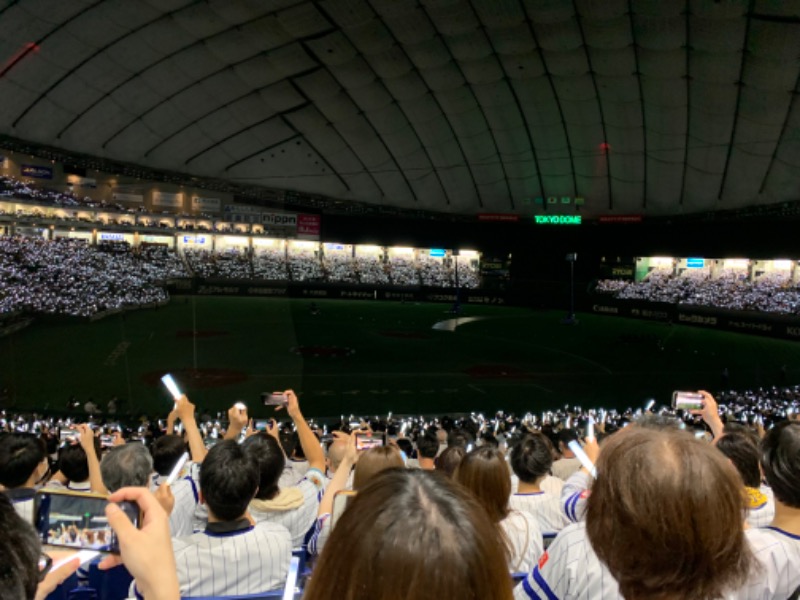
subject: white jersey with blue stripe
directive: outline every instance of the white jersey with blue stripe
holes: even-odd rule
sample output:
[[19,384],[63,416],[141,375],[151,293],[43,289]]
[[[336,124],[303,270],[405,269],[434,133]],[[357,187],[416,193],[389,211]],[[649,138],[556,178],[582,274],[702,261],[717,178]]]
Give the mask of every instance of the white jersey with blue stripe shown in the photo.
[[[169,519],[171,536],[176,538],[191,535],[194,531],[194,514],[199,502],[199,496],[198,487],[192,477],[187,476],[174,482],[171,488],[174,499],[174,504]],[[152,478],[150,487],[153,492],[165,481],[166,477],[154,474]]]
[[567,526],[557,537],[546,552],[542,556],[533,570],[514,590],[514,600],[623,600],[616,581],[594,552],[586,532],[585,521]]
[[553,537],[570,523],[562,510],[559,497],[542,491],[531,493],[517,493],[511,495],[509,502],[510,508],[535,516],[542,534],[546,537]]
[[589,491],[592,481],[592,476],[581,469],[571,475],[565,483],[561,493],[561,505],[566,516],[571,522],[578,522],[584,519]]
[[800,586],[800,535],[795,535],[774,527],[746,530],[745,535],[761,568],[758,572],[754,573],[747,585],[732,597],[738,600],[787,600]]

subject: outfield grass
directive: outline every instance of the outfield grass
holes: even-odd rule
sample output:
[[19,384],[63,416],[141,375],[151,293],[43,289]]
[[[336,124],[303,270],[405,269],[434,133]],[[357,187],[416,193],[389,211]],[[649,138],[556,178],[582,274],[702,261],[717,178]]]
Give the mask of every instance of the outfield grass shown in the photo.
[[[432,413],[506,410],[535,412],[564,404],[618,406],[639,405],[652,396],[666,403],[673,389],[720,389],[722,369],[729,368],[731,387],[783,384],[781,365],[786,365],[788,383],[800,382],[800,345],[793,342],[697,328],[583,314],[577,327],[560,325],[561,312],[537,312],[521,308],[464,306],[464,316],[484,318],[458,327],[454,332],[432,330],[434,323],[450,318],[447,305],[354,301],[319,301],[320,315],[311,315],[308,300],[203,297],[195,299],[176,298],[165,308],[118,315],[93,323],[73,321],[38,323],[14,335],[0,339],[0,387],[10,388],[17,408],[63,408],[70,394],[85,402],[90,396],[102,405],[115,394],[136,412],[165,412],[172,404],[155,377],[169,371],[193,368],[195,360],[193,330],[196,319],[196,366],[202,369],[224,369],[242,372],[244,381],[221,387],[198,386],[185,374],[180,381],[196,404],[211,410],[220,409],[239,399],[256,408],[260,392],[291,387],[301,393],[306,416],[331,416],[343,413]],[[346,357],[302,356],[291,350],[302,346],[346,348],[355,351]],[[250,410],[257,416],[268,415],[272,409]]]

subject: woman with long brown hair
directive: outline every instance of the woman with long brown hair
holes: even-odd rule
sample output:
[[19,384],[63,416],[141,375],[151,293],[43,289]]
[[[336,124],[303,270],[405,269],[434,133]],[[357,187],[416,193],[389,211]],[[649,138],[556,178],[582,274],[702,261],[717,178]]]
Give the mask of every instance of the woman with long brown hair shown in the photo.
[[390,469],[377,474],[353,499],[334,529],[317,565],[303,600],[354,599],[384,600],[406,598],[416,600],[438,600],[456,598],[467,600],[510,600],[512,595],[503,546],[495,528],[482,509],[468,493],[442,476],[415,469]]
[[508,568],[511,572],[529,572],[543,551],[543,537],[536,519],[532,515],[511,509],[509,505],[511,490],[510,470],[501,452],[493,447],[484,446],[467,453],[455,471],[454,479],[472,493],[487,513],[490,519],[494,523],[505,542],[507,548]]

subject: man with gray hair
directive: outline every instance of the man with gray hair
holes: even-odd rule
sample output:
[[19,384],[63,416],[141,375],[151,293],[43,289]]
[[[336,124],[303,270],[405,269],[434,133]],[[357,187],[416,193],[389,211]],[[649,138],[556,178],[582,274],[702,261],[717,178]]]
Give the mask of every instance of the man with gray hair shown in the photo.
[[101,462],[100,468],[103,482],[110,494],[123,487],[148,487],[153,469],[153,461],[150,453],[144,445],[139,443],[130,443],[117,446],[108,451]]

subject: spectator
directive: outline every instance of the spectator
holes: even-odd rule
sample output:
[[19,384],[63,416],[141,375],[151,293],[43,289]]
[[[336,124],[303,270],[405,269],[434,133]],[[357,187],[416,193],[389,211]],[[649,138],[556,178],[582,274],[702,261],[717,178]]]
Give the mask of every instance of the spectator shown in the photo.
[[765,528],[747,530],[746,536],[762,570],[754,575],[737,597],[746,600],[754,598],[773,599],[796,598],[800,589],[800,422],[786,421],[767,431],[761,447],[762,465],[767,482],[773,490],[775,499],[775,516],[770,526]]
[[655,429],[636,426],[610,436],[605,442],[597,464],[598,475],[588,499],[586,521],[567,526],[551,545],[547,555],[515,591],[515,598],[557,597],[563,600],[591,597],[600,600],[668,597],[672,598],[713,599],[736,590],[745,582],[754,560],[745,540],[742,524],[745,511],[740,479],[731,465],[714,449],[687,433],[674,429]]
[[0,483],[5,489],[5,493],[21,517],[28,523],[33,523],[33,512],[35,488],[49,473],[49,465],[44,443],[41,439],[31,434],[11,433],[0,435]]
[[439,600],[445,598],[460,598],[466,600],[508,600],[511,596],[502,543],[486,514],[466,493],[445,479],[418,470],[390,469],[377,476],[359,492],[343,515],[322,555],[304,595],[305,600],[319,600],[333,598],[369,598],[377,600],[396,598],[412,598],[416,600]]
[[510,508],[530,514],[536,519],[545,540],[551,539],[570,522],[561,509],[559,496],[548,493],[541,489],[541,484],[548,476],[552,461],[551,446],[543,434],[536,432],[525,436],[512,450],[510,456],[510,464],[514,473],[519,479],[517,491],[510,497]]
[[[199,476],[189,463],[184,469],[192,474],[183,476],[173,483],[171,490],[174,500],[174,505],[169,515],[170,528],[172,537],[181,537],[193,534],[193,518],[198,505],[199,498],[197,481]],[[150,490],[154,492],[166,479],[171,473],[177,462],[188,449],[186,443],[181,436],[174,434],[168,434],[160,437],[153,443],[150,449],[152,457],[154,473],[149,483]]]
[[435,436],[425,433],[417,439],[417,457],[419,468],[425,470],[435,470],[435,464],[434,460],[439,452],[439,440]]
[[741,433],[727,433],[715,441],[715,445],[730,461],[739,473],[743,481],[748,503],[747,523],[752,527],[765,527],[772,522],[775,511],[774,503],[771,498],[771,491],[761,485],[761,469],[759,463],[759,450],[748,435]]
[[100,463],[101,474],[105,488],[112,493],[123,487],[148,487],[153,469],[153,463],[151,455],[144,445],[131,443],[117,446],[108,451]]
[[525,513],[513,510],[508,506],[511,489],[509,469],[503,456],[498,450],[488,447],[480,447],[466,454],[455,472],[454,479],[472,493],[485,510],[501,534],[507,547],[508,569],[512,572],[529,571],[543,551],[543,537],[535,518]]
[[[266,520],[253,525],[247,517],[247,508],[258,488],[258,468],[234,440],[225,440],[211,448],[204,460],[200,474],[201,501],[208,506],[208,524],[205,531],[173,540],[181,596],[217,596],[261,593],[282,586],[287,574],[291,555],[291,536],[285,527]],[[251,563],[260,565],[258,569],[248,568],[248,556]]]
[[459,446],[450,446],[435,459],[435,469],[450,478],[452,478],[456,470],[463,459],[467,452],[465,449]]
[[572,429],[563,429],[558,434],[558,450],[562,457],[552,463],[552,474],[562,480],[566,480],[580,468],[580,462],[575,456],[568,446],[571,441],[578,441],[578,434]]

